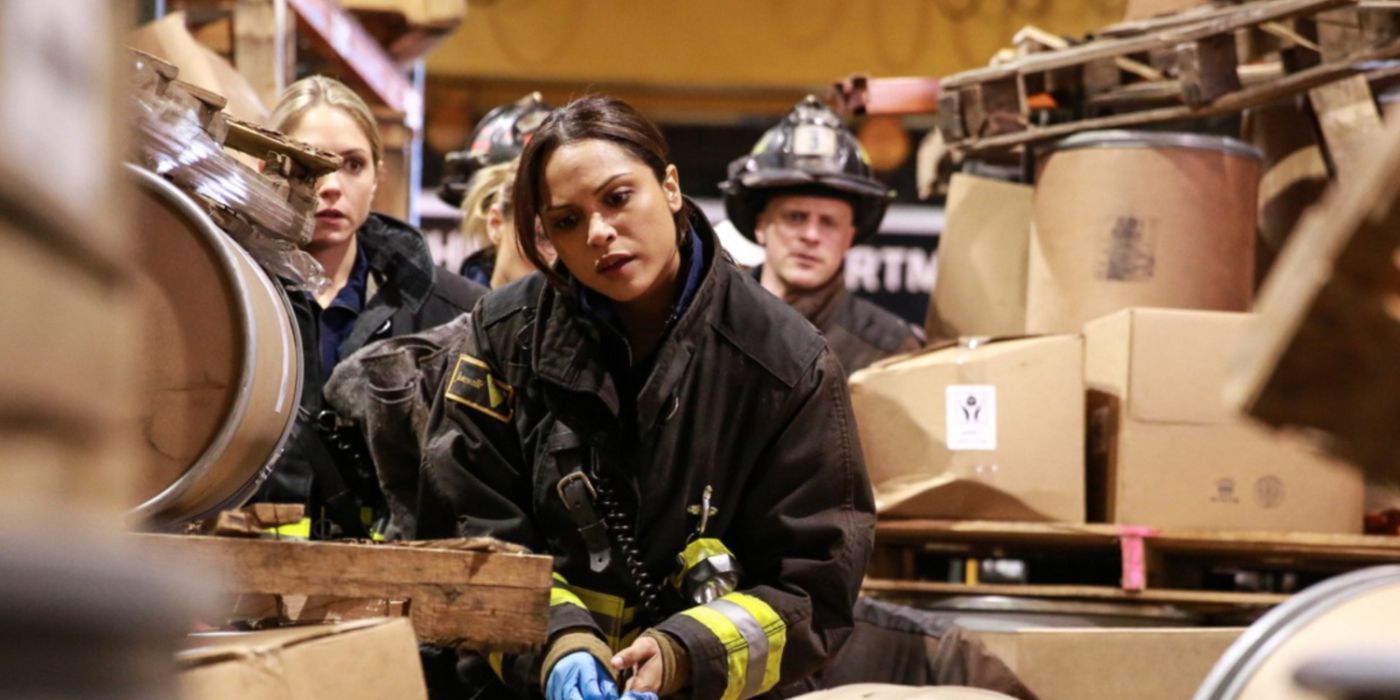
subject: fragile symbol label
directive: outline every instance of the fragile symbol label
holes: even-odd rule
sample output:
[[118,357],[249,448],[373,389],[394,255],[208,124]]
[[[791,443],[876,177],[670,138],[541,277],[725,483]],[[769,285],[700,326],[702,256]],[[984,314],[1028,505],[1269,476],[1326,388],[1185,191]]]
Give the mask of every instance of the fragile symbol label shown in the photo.
[[949,450],[960,451],[974,450],[991,451],[997,449],[996,387],[992,385],[951,385],[946,388],[947,443]]

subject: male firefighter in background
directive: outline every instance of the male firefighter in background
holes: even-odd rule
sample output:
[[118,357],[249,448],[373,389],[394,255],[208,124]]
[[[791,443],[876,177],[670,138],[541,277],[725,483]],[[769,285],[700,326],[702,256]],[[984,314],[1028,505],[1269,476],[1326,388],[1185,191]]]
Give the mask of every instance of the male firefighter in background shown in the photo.
[[915,329],[896,315],[847,291],[843,271],[846,251],[876,233],[887,208],[891,192],[874,177],[863,149],[835,114],[810,95],[794,107],[779,124],[768,130],[750,153],[729,165],[729,180],[720,184],[730,222],[742,233],[765,248],[765,263],[755,271],[762,286],[794,307],[822,332],[848,375],[880,359],[919,348],[923,344]]

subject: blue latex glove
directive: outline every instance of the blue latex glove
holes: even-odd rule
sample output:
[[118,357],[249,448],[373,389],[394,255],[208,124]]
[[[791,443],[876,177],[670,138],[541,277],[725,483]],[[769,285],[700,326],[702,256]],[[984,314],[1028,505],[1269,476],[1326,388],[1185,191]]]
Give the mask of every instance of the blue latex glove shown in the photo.
[[618,700],[618,693],[615,684],[600,662],[591,653],[580,651],[566,655],[553,666],[547,679],[546,700]]

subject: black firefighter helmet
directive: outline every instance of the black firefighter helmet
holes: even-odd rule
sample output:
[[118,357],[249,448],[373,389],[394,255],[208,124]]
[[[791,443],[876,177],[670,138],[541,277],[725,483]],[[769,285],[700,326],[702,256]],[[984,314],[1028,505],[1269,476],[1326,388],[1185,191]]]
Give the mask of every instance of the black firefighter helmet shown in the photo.
[[450,152],[445,157],[444,170],[438,196],[453,207],[460,207],[465,197],[471,177],[483,167],[511,161],[521,153],[530,135],[544,120],[550,111],[538,92],[534,92],[513,103],[494,108],[479,122],[464,150]]
[[857,242],[877,232],[893,193],[875,178],[867,156],[861,145],[835,114],[814,96],[808,95],[793,108],[781,122],[768,130],[748,155],[738,158],[729,165],[727,181],[720,183],[728,218],[739,231],[752,240],[757,217],[770,198],[776,195],[798,193],[841,198],[852,204]]

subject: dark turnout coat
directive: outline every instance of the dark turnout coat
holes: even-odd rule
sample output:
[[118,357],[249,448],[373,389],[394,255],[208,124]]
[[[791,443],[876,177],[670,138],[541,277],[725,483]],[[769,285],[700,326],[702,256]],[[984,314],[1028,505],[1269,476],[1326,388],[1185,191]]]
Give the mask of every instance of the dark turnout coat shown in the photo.
[[[679,640],[690,660],[691,698],[752,697],[811,674],[842,645],[852,628],[852,608],[872,546],[873,502],[842,370],[820,333],[723,256],[709,224],[697,216],[692,225],[703,242],[702,272],[692,300],[670,328],[641,376],[619,381],[614,330],[583,307],[577,293],[556,290],[537,274],[491,293],[475,308],[429,421],[417,525],[419,537],[492,535],[554,556],[556,577],[549,628],[551,635],[570,628],[588,628],[615,649],[628,644],[643,627],[655,627]],[[720,539],[743,567],[736,591],[701,607],[683,597],[669,580],[678,568],[677,558],[699,526],[705,490],[712,492],[704,537]],[[590,567],[589,543],[560,496],[559,481],[578,469],[626,516],[607,522],[609,562]],[[539,671],[526,658],[505,662],[506,677],[512,665],[527,679]],[[658,594],[652,607],[638,606],[648,585]]]
[[[326,443],[327,438],[315,425],[326,406],[323,395],[318,305],[306,292],[289,292],[299,332],[303,354],[303,391],[299,414],[286,447],[253,500],[306,504],[316,532],[341,536],[362,536],[360,506],[379,501],[372,464],[351,464]],[[369,269],[366,302],[340,351],[343,358],[372,341],[423,331],[448,322],[469,310],[488,290],[435,265],[423,236],[407,224],[381,214],[372,214],[356,234],[361,253],[368,256]]]
[[[923,345],[920,331],[895,314],[847,291],[843,271],[839,270],[821,287],[806,293],[791,302],[797,310],[822,332],[830,348],[840,361],[848,376],[856,371],[884,358],[917,350]],[[755,271],[755,280],[761,276],[761,268]]]

